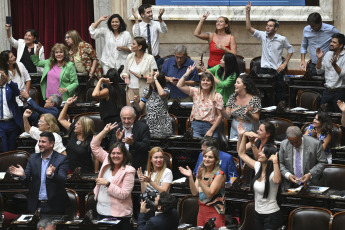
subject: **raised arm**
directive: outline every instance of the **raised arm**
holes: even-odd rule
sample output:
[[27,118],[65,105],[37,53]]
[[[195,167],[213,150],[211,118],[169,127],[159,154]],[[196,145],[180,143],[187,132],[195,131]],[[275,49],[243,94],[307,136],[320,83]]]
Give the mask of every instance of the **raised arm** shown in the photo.
[[185,74],[180,78],[176,86],[183,92],[188,95],[189,95],[190,91],[190,87],[185,85],[185,81],[186,81],[193,70],[194,70],[196,66],[195,62],[193,65],[188,67]]
[[28,120],[28,116],[29,118],[32,114],[32,111],[30,109],[26,109],[23,114],[23,116],[24,128],[25,132],[30,133],[31,126]]
[[189,184],[191,192],[194,196],[198,195],[199,191],[198,190],[198,182],[197,178],[194,183],[192,172],[192,171],[187,165],[186,168],[180,167],[179,166],[179,171],[185,176],[186,176],[189,181]]
[[92,96],[93,97],[99,100],[102,99],[106,98],[108,101],[109,97],[109,89],[107,88],[100,89],[103,82],[106,83],[113,83],[111,82],[110,82],[109,78],[100,78],[98,81],[96,86],[93,91]]
[[210,14],[210,13],[208,10],[202,17],[199,22],[194,32],[194,36],[198,37],[200,39],[204,40],[209,41],[210,37],[210,33],[202,33],[202,30],[201,32],[203,25],[204,22]]
[[238,153],[239,157],[250,167],[254,169],[255,164],[255,160],[254,160],[247,155],[246,152],[247,133],[244,133],[242,139],[242,140]]
[[102,21],[106,21],[109,17],[110,16],[105,15],[101,17],[96,21],[97,22],[92,23],[92,27],[96,29]]
[[272,179],[274,183],[279,184],[281,181],[281,174],[279,166],[278,157],[278,151],[276,154],[269,156],[271,157],[267,160],[271,160],[273,163],[274,170],[273,168],[274,174]]
[[66,118],[67,113],[68,109],[69,106],[77,100],[77,96],[73,96],[73,97],[68,98],[62,110],[59,115],[58,120],[63,127],[68,131],[70,127],[71,123],[72,122],[67,121]]
[[253,2],[248,1],[248,5],[246,7],[246,30],[252,33],[252,35],[255,31],[255,30],[251,25],[250,18],[250,14],[252,3]]

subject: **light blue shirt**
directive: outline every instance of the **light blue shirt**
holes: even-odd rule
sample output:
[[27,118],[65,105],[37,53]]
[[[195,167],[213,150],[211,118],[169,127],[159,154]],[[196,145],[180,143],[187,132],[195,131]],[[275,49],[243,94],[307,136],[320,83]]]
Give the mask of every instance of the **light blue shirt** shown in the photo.
[[324,23],[322,23],[322,25],[319,31],[316,31],[312,30],[310,25],[306,26],[303,31],[303,37],[301,47],[301,53],[306,55],[308,46],[309,46],[310,57],[312,61],[312,63],[317,64],[316,48],[320,47],[322,51],[326,52],[325,53],[329,51],[331,36],[336,33],[340,33],[334,26]]
[[289,42],[285,36],[282,36],[276,33],[274,37],[271,39],[268,37],[266,32],[264,31],[255,30],[253,34],[254,37],[261,41],[262,45],[261,67],[262,68],[268,68],[277,70],[278,68],[282,63],[282,57],[283,49],[286,48],[288,53],[293,53],[294,51],[292,46]]
[[41,184],[39,192],[39,200],[48,200],[47,192],[46,187],[46,178],[47,178],[46,174],[47,168],[48,168],[50,159],[51,159],[52,153],[45,159],[44,160],[41,154],[41,158],[42,160],[41,167]]

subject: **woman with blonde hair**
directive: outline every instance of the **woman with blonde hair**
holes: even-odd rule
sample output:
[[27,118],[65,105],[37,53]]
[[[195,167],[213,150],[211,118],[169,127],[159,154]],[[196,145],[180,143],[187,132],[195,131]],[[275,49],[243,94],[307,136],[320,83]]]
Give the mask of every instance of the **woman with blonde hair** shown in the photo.
[[66,116],[67,112],[69,106],[76,101],[77,97],[75,95],[74,97],[68,98],[59,116],[58,120],[63,127],[68,131],[68,142],[66,146],[69,168],[70,171],[74,171],[77,167],[81,167],[81,171],[87,173],[93,172],[98,169],[98,164],[94,165],[92,157],[92,153],[90,145],[94,134],[94,124],[93,120],[85,116],[80,117],[78,120],[72,123],[66,120]]
[[218,127],[222,119],[223,100],[222,95],[216,92],[215,87],[215,83],[213,75],[209,73],[203,73],[200,77],[200,84],[199,88],[184,85],[186,80],[195,67],[195,63],[193,66],[189,66],[184,75],[180,79],[177,84],[177,86],[183,93],[187,94],[193,98],[193,105],[190,117],[191,125],[193,129],[193,136],[198,137],[209,136],[218,137]]
[[173,180],[173,176],[172,172],[166,165],[164,158],[164,151],[159,147],[155,147],[150,150],[147,165],[147,170],[144,174],[141,167],[138,168],[137,172],[141,185],[141,193],[154,192],[157,194],[163,192],[168,192],[170,188],[171,184]]
[[67,44],[67,48],[69,53],[70,61],[74,63],[78,73],[87,73],[91,80],[95,75],[98,79],[102,77],[102,69],[100,64],[97,58],[97,54],[91,45],[83,40],[77,30],[70,30],[66,32],[65,39],[65,43]]
[[40,43],[38,43],[35,55],[30,56],[35,65],[44,68],[40,84],[43,99],[45,100],[53,94],[57,94],[63,98],[63,101],[65,101],[70,97],[74,95],[76,89],[79,85],[75,67],[73,63],[69,59],[69,55],[66,46],[60,43],[56,43],[53,47],[51,51],[50,58],[46,60],[39,60],[38,54],[42,46]]
[[215,222],[217,229],[225,225],[225,176],[223,171],[219,168],[219,164],[220,160],[218,151],[215,147],[211,146],[203,150],[203,160],[199,168],[197,174],[195,182],[193,178],[192,170],[187,166],[187,168],[179,167],[180,172],[188,178],[191,192],[194,196],[199,195],[199,210],[197,218],[197,226],[204,226],[207,221],[213,217],[217,217]]
[[30,124],[28,120],[28,118],[32,115],[32,111],[30,109],[26,109],[23,114],[24,128],[26,133],[27,132],[33,139],[37,140],[37,143],[35,147],[35,153],[40,153],[39,147],[38,146],[38,142],[40,138],[40,134],[43,132],[52,132],[55,138],[54,151],[58,152],[62,154],[66,155],[66,149],[63,144],[61,136],[59,135],[60,131],[57,121],[54,115],[50,114],[51,113],[42,114],[38,122],[38,127],[32,126]]

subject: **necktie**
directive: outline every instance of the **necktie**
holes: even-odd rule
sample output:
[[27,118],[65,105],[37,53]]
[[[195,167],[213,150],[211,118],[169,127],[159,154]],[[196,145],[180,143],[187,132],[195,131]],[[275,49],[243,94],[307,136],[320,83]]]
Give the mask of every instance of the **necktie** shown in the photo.
[[3,88],[5,87],[1,86],[0,89],[0,119],[3,119],[4,117],[4,115],[3,112],[4,114],[3,109]]
[[150,24],[147,24],[147,36],[148,42],[151,46],[151,35],[150,28]]
[[302,173],[302,169],[301,156],[299,148],[296,148],[296,154],[295,159],[296,167],[295,171],[296,169],[296,175],[294,175],[298,178],[301,178],[303,176]]

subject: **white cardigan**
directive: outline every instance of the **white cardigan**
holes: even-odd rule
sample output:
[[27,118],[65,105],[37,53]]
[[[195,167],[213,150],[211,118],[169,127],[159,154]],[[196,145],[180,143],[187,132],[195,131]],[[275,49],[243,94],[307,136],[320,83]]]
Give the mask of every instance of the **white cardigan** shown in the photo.
[[[157,65],[154,57],[151,55],[147,53],[144,53],[144,54],[141,65],[140,72],[137,74],[142,75],[149,75],[152,70],[153,72],[153,69],[157,69]],[[129,77],[130,76],[129,71],[129,69],[132,64],[135,60],[135,53],[133,52],[128,55],[125,63],[124,68],[120,76],[121,76],[122,79],[124,75],[125,75]],[[145,87],[148,87],[148,84],[146,83],[146,79],[139,79],[139,96],[140,98],[143,97],[143,91]]]
[[[17,49],[17,59],[18,63],[21,59],[25,48],[25,40],[23,39],[16,40],[11,36],[8,40],[11,46]],[[39,59],[41,60],[45,60],[44,53],[44,47],[42,46],[39,52]],[[43,73],[43,68],[41,67],[37,67],[37,71],[40,73]],[[34,53],[36,52],[37,44],[34,44]]]

